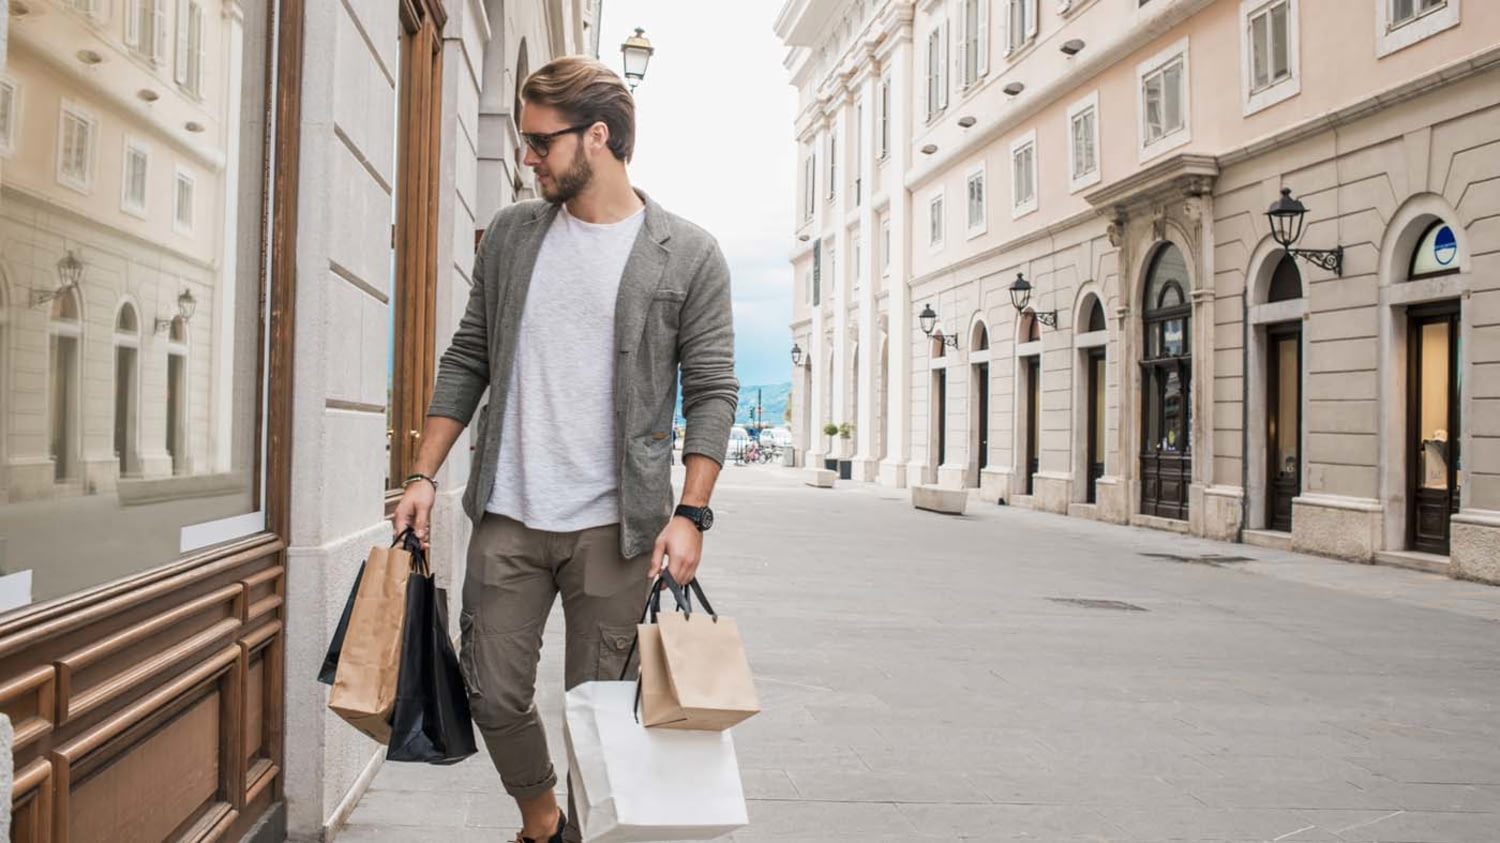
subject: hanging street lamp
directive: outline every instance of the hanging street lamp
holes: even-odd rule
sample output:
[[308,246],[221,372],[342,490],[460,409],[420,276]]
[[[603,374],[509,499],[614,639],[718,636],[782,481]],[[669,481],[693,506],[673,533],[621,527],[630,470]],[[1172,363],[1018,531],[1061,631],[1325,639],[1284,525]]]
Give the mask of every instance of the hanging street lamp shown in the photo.
[[[196,301],[190,290],[185,288],[176,299],[178,311],[178,315],[184,323],[189,323],[196,310]],[[160,334],[167,333],[175,319],[165,319],[157,317],[155,321],[155,333]]]
[[624,76],[632,92],[645,76],[649,62],[654,50],[650,42],[644,35],[644,29],[637,27],[632,36],[622,43],[621,50],[623,57]]
[[924,334],[943,343],[943,345],[954,349],[958,349],[958,338],[946,336],[940,329],[936,329],[936,336],[934,332],[937,322],[937,315],[928,303],[919,315],[919,322]]
[[[1009,287],[1011,301],[1018,314],[1024,313],[1030,301],[1032,289],[1031,284],[1025,279],[1023,274],[1018,272],[1016,280]],[[1057,325],[1057,310],[1049,311],[1033,311],[1032,316],[1039,323],[1055,329]]]
[[794,342],[794,344],[791,350],[791,357],[794,367],[801,366],[804,351],[800,348],[800,345]]
[[1293,198],[1291,188],[1282,187],[1280,198],[1270,206],[1266,214],[1270,223],[1273,239],[1290,255],[1297,256],[1325,270],[1342,277],[1343,247],[1337,246],[1331,250],[1302,249],[1293,247],[1302,237],[1307,209],[1299,200]]
[[37,307],[49,303],[71,291],[78,290],[85,265],[73,250],[68,250],[55,266],[61,283],[57,288],[50,290],[31,289],[30,294],[30,306]]

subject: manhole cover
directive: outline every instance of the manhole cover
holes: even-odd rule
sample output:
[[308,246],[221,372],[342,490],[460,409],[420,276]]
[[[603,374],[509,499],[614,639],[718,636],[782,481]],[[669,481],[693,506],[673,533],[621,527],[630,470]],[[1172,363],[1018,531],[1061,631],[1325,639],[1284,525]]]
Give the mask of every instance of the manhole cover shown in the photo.
[[1127,611],[1139,611],[1143,612],[1148,610],[1137,605],[1122,601],[1098,599],[1050,597],[1050,601],[1080,606],[1085,608],[1108,609]]
[[1189,564],[1202,564],[1214,566],[1218,566],[1223,564],[1253,561],[1251,557],[1210,554],[1187,555],[1166,553],[1141,553],[1142,556]]

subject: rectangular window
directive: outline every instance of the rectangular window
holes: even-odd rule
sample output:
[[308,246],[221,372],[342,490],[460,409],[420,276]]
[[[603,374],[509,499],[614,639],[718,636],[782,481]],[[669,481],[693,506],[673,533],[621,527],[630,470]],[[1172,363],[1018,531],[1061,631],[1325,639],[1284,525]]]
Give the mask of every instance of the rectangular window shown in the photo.
[[838,134],[836,130],[829,134],[826,156],[827,173],[826,190],[826,199],[831,202],[836,197],[837,173],[836,165],[837,157]]
[[180,233],[191,233],[194,226],[195,183],[193,177],[182,170],[178,170],[175,179],[174,202],[174,229]]
[[852,283],[853,290],[859,290],[861,286],[861,279],[864,273],[863,253],[861,240],[857,237],[852,239],[852,270],[853,274]]
[[93,170],[94,146],[97,130],[97,123],[91,116],[65,101],[61,110],[58,156],[58,180],[65,185],[85,193],[91,189]]
[[1036,210],[1038,206],[1036,191],[1036,135],[1034,130],[1016,141],[1012,146],[1011,151],[1013,166],[1012,181],[1013,203],[1013,216],[1018,217]]
[[1391,0],[1392,8],[1390,24],[1392,27],[1399,26],[1446,5],[1446,0]]
[[1037,0],[1005,0],[1008,6],[1007,23],[1007,52],[1012,53],[1022,48],[1036,36],[1038,28]]
[[813,306],[819,306],[821,302],[822,256],[821,238],[813,241],[813,259],[811,293],[812,302]]
[[804,162],[804,197],[803,220],[811,220],[814,214],[816,189],[816,164],[814,155],[808,154]]
[[927,95],[926,112],[929,121],[947,107],[948,96],[948,78],[947,74],[948,50],[948,30],[947,23],[937,25],[929,34],[927,45]]
[[155,61],[160,61],[165,57],[167,33],[165,0],[127,0],[125,19],[125,43],[137,52]]
[[943,213],[943,196],[939,195],[930,201],[929,210],[929,245],[934,246],[940,246],[943,241],[943,228],[944,224]]
[[879,156],[882,160],[888,156],[890,147],[890,117],[891,95],[891,79],[887,77],[881,80],[879,95],[880,99],[879,106]]
[[8,155],[14,152],[15,148],[16,126],[19,116],[18,97],[18,89],[13,81],[0,79],[0,155]]
[[175,81],[186,90],[195,95],[201,95],[204,45],[202,6],[197,0],[178,0],[177,11],[177,39],[174,72]]
[[882,273],[888,275],[891,269],[891,255],[892,251],[891,228],[889,219],[882,221],[881,230],[881,246]]
[[960,84],[966,89],[974,84],[988,72],[988,24],[990,0],[962,0],[960,11]]
[[144,216],[146,212],[149,152],[144,146],[134,141],[127,141],[124,155],[122,185],[122,209],[138,216]]
[[1140,158],[1143,162],[1167,150],[1190,143],[1189,116],[1188,41],[1184,38],[1136,67],[1139,83]]
[[1068,111],[1070,144],[1069,149],[1069,163],[1070,191],[1076,191],[1100,181],[1100,170],[1098,157],[1099,143],[1098,108],[1098,93],[1094,92],[1087,97],[1073,104]]
[[980,170],[969,175],[966,180],[967,218],[967,229],[971,235],[982,233],[986,226],[985,189],[985,176],[984,171]]
[[1289,10],[1290,0],[1278,0],[1252,14],[1249,21],[1251,90],[1256,92],[1291,76],[1289,51],[1290,34],[1289,25]]

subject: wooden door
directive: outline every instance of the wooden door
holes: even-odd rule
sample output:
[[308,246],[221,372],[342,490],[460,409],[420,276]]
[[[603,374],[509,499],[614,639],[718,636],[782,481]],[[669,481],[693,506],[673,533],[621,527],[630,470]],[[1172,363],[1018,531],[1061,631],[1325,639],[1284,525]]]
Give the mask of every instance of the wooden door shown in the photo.
[[1267,490],[1267,524],[1270,530],[1290,532],[1292,528],[1292,502],[1300,493],[1301,466],[1300,453],[1301,421],[1301,322],[1272,325],[1268,330],[1266,464]]
[[1450,520],[1459,507],[1461,474],[1459,394],[1459,309],[1457,301],[1409,310],[1408,361],[1408,546],[1418,551],[1444,555],[1449,554]]

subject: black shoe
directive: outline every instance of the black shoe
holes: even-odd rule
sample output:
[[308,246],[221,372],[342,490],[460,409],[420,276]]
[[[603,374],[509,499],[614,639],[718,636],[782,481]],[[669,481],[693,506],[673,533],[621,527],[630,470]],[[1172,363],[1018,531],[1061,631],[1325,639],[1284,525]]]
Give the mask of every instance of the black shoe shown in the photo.
[[557,830],[544,841],[522,836],[519,831],[515,843],[563,843],[563,833],[567,825],[567,819],[565,813],[559,810],[559,816]]

